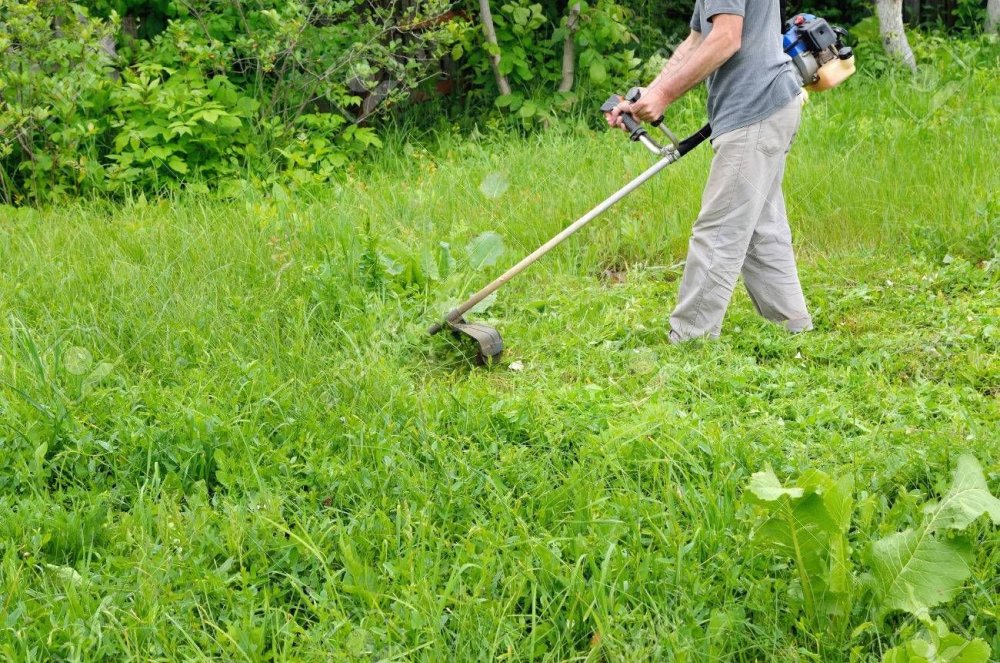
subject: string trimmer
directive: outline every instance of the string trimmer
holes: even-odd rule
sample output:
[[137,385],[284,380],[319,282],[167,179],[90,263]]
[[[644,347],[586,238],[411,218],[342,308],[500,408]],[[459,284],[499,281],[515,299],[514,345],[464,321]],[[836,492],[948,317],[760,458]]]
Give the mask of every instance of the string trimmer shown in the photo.
[[[472,338],[478,345],[477,360],[485,364],[499,357],[503,349],[502,338],[497,330],[484,324],[467,322],[464,317],[466,313],[566,239],[578,231],[655,175],[696,147],[710,136],[712,130],[708,124],[680,142],[662,122],[663,116],[651,124],[661,129],[669,141],[668,145],[662,146],[651,138],[639,122],[631,114],[622,114],[621,118],[633,142],[640,142],[660,159],[652,166],[531,253],[446,315],[444,320],[431,326],[428,331],[433,335],[446,328],[458,337],[465,336]],[[802,85],[809,91],[822,91],[834,87],[853,74],[855,69],[853,51],[841,41],[847,32],[841,28],[829,25],[824,19],[808,14],[798,14],[784,25],[783,48],[794,64]],[[601,107],[602,112],[610,112],[622,101],[618,95],[612,95]],[[637,101],[640,94],[638,88],[633,88],[624,97],[629,102]]]
[[[665,168],[682,157],[709,137],[711,130],[708,124],[680,142],[662,122],[662,117],[652,124],[662,130],[670,143],[665,146],[655,141],[631,114],[622,114],[622,119],[632,141],[639,142],[660,159],[638,176],[560,232],[447,314],[444,320],[431,326],[428,331],[431,336],[446,328],[459,337],[466,336],[473,339],[478,345],[477,361],[487,363],[497,358],[503,351],[502,338],[496,329],[480,323],[470,323],[463,318],[466,313],[543,256]],[[622,100],[619,95],[612,95],[601,107],[601,112],[611,112]],[[632,88],[624,98],[630,102],[638,101],[640,94],[638,88]]]

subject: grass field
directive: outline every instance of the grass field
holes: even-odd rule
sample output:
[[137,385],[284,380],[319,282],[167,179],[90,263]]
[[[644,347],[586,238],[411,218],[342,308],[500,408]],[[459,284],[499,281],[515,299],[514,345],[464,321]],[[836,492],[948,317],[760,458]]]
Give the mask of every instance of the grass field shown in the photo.
[[[646,167],[649,155],[617,136],[569,126],[520,141],[445,139],[432,151],[408,144],[323,194],[280,191],[221,202],[193,197],[39,210],[0,210],[0,658],[21,661],[78,660],[604,660],[873,661],[920,628],[903,613],[880,614],[870,599],[863,560],[870,542],[917,524],[924,501],[941,496],[961,452],[978,457],[993,494],[1000,492],[1000,125],[996,71],[975,70],[944,82],[857,82],[810,101],[786,179],[786,192],[816,332],[792,337],[757,318],[744,292],[737,292],[719,342],[670,346],[665,337],[687,239],[711,156],[705,147],[691,154],[506,289],[481,318],[499,325],[510,350],[491,369],[472,368],[466,348],[424,334],[425,327],[457,300]],[[846,616],[808,617],[793,562],[755,543],[756,513],[746,498],[751,475],[770,466],[783,481],[813,469],[853,479],[856,510],[849,528],[853,596]],[[958,595],[932,610],[954,633],[983,639],[1000,653],[1000,529],[979,518],[967,534],[971,574]],[[508,249],[495,262],[473,270],[465,247],[486,230],[499,233]],[[695,129],[702,113],[694,101],[674,111],[681,129]]]

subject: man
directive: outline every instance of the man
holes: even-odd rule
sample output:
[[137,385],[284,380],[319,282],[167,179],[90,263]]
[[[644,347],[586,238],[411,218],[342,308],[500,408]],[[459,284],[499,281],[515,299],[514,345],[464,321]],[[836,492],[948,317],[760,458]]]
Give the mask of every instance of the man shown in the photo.
[[693,229],[676,307],[670,318],[672,343],[700,337],[716,338],[740,272],[758,313],[792,332],[810,331],[812,324],[798,278],[782,191],[785,160],[799,126],[803,96],[791,63],[781,48],[779,6],[777,0],[697,0],[690,24],[691,32],[636,103],[623,102],[606,117],[611,126],[622,126],[620,114],[627,111],[641,120],[654,120],[686,92],[707,78],[709,115],[714,155],[701,209]]

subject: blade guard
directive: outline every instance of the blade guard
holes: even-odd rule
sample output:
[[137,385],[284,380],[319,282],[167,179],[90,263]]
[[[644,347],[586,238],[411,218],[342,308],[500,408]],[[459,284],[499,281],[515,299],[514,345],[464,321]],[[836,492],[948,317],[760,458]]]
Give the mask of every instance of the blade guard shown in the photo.
[[456,338],[460,338],[464,335],[470,337],[478,344],[477,363],[484,365],[489,363],[501,356],[503,349],[503,341],[498,331],[494,328],[484,324],[467,322],[464,317],[454,322],[447,322],[448,327]]

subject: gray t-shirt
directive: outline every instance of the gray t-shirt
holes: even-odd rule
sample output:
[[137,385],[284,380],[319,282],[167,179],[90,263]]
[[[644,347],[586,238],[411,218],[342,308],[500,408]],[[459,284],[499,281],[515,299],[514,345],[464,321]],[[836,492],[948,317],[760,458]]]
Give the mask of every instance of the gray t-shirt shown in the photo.
[[764,119],[799,95],[800,88],[789,57],[783,52],[778,0],[697,0],[690,24],[691,29],[707,37],[712,28],[711,19],[718,14],[736,14],[744,17],[740,50],[708,77],[708,111],[713,137],[754,123]]

